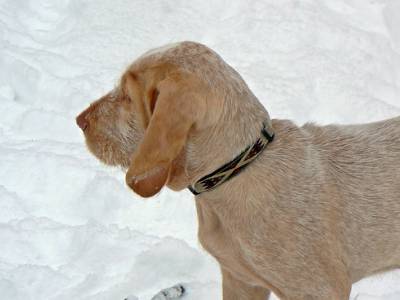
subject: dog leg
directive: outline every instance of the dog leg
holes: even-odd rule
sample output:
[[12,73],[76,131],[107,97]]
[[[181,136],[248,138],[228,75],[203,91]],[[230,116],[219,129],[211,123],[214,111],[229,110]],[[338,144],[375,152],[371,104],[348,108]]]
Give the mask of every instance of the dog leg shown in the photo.
[[226,300],[267,300],[271,292],[267,289],[256,286],[252,286],[245,283],[236,279],[226,270],[222,269],[223,291],[223,299]]
[[298,295],[291,297],[287,297],[280,299],[283,300],[349,300],[349,297],[344,297],[336,295],[338,294],[321,295],[315,296],[307,294],[308,295]]
[[317,286],[310,283],[304,283],[304,290],[300,291],[299,290],[295,292],[292,290],[287,292],[283,291],[284,296],[280,300],[349,300],[351,288],[351,284],[347,287],[333,287],[329,288],[325,285]]

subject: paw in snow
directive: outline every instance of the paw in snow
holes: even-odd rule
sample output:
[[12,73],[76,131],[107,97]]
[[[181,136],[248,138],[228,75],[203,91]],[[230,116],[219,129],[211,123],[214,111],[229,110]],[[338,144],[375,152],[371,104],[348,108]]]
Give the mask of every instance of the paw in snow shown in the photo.
[[151,300],[167,300],[174,299],[182,297],[185,292],[185,290],[183,286],[178,284],[172,287],[165,289],[161,291],[152,298]]

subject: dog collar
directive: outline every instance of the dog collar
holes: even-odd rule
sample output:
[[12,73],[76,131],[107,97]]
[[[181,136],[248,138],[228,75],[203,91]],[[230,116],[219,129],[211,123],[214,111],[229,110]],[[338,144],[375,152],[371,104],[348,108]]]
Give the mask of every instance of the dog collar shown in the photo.
[[274,135],[271,128],[268,128],[267,124],[263,122],[263,127],[261,131],[261,135],[256,141],[256,142],[249,146],[243,151],[235,158],[221,167],[209,174],[205,176],[200,179],[193,185],[188,186],[188,189],[195,195],[211,190],[217,187],[230,179],[236,175],[241,171],[259,156],[269,143],[273,141]]

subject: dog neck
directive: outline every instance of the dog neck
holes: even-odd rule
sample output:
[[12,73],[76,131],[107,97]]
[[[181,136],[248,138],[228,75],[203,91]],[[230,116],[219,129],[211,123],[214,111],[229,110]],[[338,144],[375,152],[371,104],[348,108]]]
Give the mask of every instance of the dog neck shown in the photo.
[[193,185],[202,178],[226,164],[242,153],[244,149],[254,144],[260,138],[263,125],[272,133],[272,124],[268,113],[264,107],[252,93],[250,90],[246,90],[240,94],[235,94],[228,97],[226,95],[221,97],[224,101],[221,107],[212,111],[203,123],[192,131],[184,148],[179,156],[175,161],[173,165],[173,169],[167,186],[173,190],[179,191]]
[[250,145],[231,161],[225,164],[211,173],[203,177],[197,181],[193,185],[189,185],[188,188],[194,195],[198,195],[201,193],[209,191],[216,188],[236,175],[257,158],[260,153],[266,148],[268,144],[272,142],[274,138],[274,134],[272,128],[268,124],[268,122],[264,122],[261,131],[260,137],[251,145]]

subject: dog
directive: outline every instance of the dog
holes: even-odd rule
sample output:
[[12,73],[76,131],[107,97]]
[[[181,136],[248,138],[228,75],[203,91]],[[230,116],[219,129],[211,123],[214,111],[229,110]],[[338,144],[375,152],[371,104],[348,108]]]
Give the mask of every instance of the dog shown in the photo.
[[342,126],[338,125],[320,126],[310,123],[300,127],[288,120],[271,119],[268,113],[237,72],[212,50],[201,44],[193,42],[182,42],[149,51],[132,63],[123,74],[117,88],[93,103],[77,117],[77,123],[84,133],[88,149],[105,164],[122,166],[126,171],[126,184],[141,197],[152,197],[165,186],[177,192],[188,187],[194,193],[199,224],[198,237],[203,247],[216,258],[221,268],[224,300],[265,300],[272,290],[281,300],[349,300],[352,283],[373,274],[398,267],[400,263],[400,117],[369,124]]

